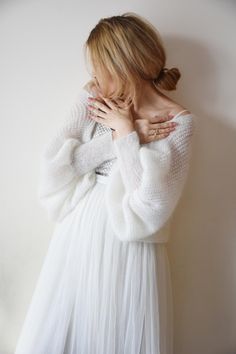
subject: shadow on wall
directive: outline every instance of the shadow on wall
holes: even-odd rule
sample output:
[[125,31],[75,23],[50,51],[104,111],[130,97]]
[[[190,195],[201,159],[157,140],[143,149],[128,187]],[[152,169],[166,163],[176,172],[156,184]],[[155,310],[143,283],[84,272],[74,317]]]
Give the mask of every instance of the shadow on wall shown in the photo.
[[[175,347],[176,353],[180,353],[182,344],[188,346],[189,341],[199,349],[199,337],[202,343],[214,343],[219,353],[225,338],[229,338],[229,348],[234,337],[232,309],[235,307],[232,280],[236,278],[234,273],[235,245],[235,237],[232,233],[235,227],[236,191],[235,185],[236,177],[235,160],[236,144],[235,131],[230,124],[233,120],[229,113],[234,104],[233,94],[230,90],[230,85],[222,87],[222,74],[225,78],[223,82],[227,83],[227,77],[231,80],[230,68],[232,68],[232,53],[215,48],[208,48],[193,39],[163,36],[168,59],[172,59],[165,64],[169,68],[177,66],[182,74],[176,90],[167,94],[195,114],[197,118],[197,127],[195,134],[192,158],[189,175],[184,192],[173,216],[170,241],[168,248],[170,252],[174,294],[175,318],[183,322],[175,326]],[[218,54],[224,66],[225,73],[219,73],[219,64],[216,60]],[[217,326],[222,323],[220,335]],[[182,333],[181,329],[185,327],[186,331]],[[222,348],[223,353],[227,348]]]

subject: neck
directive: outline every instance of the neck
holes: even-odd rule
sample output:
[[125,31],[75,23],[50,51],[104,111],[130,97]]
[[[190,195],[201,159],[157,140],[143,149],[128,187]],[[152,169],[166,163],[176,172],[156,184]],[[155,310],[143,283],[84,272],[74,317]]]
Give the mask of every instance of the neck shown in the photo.
[[154,84],[148,82],[148,83],[145,82],[141,89],[137,92],[133,102],[132,109],[134,114],[137,118],[142,117],[142,114],[148,114],[152,115],[154,113],[162,110],[165,109],[170,101],[171,100],[152,85]]

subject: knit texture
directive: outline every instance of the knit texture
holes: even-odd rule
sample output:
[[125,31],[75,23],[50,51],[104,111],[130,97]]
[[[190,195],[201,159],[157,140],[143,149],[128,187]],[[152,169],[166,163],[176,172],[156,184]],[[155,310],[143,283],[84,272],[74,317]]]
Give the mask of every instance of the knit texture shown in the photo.
[[47,210],[48,219],[57,222],[61,222],[68,213],[73,210],[79,201],[96,181],[96,177],[94,169],[99,166],[105,161],[115,157],[113,149],[112,133],[109,129],[101,135],[95,134],[97,122],[88,117],[88,92],[82,89],[77,96],[71,108],[67,113],[64,121],[50,140],[44,146],[40,155],[39,184],[37,193],[39,201],[43,208]]
[[118,177],[113,174],[106,195],[106,200],[110,219],[112,226],[120,240],[127,241],[166,242],[169,237],[169,226],[168,222],[173,212],[177,205],[184,187],[187,178],[192,152],[192,138],[194,130],[194,118],[193,114],[188,114],[173,118],[172,121],[178,121],[179,125],[167,138],[140,146],[137,132],[135,131],[114,141],[115,152],[118,158],[118,167],[123,183],[121,184]]
[[38,195],[41,204],[47,210],[49,218],[56,222],[61,222],[69,212],[71,212],[84,195],[96,183],[96,172],[102,171],[105,165],[105,174],[109,174],[105,197],[108,215],[115,234],[122,241],[166,242],[168,238],[168,222],[178,202],[184,187],[187,177],[191,155],[195,116],[191,113],[186,115],[177,115],[171,120],[179,123],[175,130],[166,138],[145,144],[140,144],[138,133],[134,131],[113,141],[110,128],[98,129],[98,123],[88,117],[88,98],[90,94],[83,88],[78,95],[76,101],[63,125],[43,150],[41,157],[40,177]]
[[[95,173],[103,175],[108,176],[114,163],[117,158],[114,152],[114,150],[113,145],[109,148],[111,149],[106,152],[111,154],[110,159],[108,155],[108,157],[107,160],[103,161],[96,169],[95,167]],[[110,131],[110,128],[101,123],[97,122],[97,123],[95,126],[95,131],[93,135],[93,138],[101,135],[104,135],[105,132]],[[103,152],[102,155],[103,157]]]

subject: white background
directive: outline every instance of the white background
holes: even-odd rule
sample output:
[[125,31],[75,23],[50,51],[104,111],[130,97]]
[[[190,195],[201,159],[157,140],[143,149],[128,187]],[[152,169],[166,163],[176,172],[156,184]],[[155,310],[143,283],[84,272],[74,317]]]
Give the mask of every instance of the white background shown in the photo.
[[114,4],[110,1],[90,2],[40,0],[0,0],[0,146],[1,161],[0,286],[0,353],[12,354],[51,238],[54,225],[47,221],[45,212],[37,202],[39,155],[43,145],[51,136],[61,122],[81,87],[90,78],[84,62],[83,45],[89,34],[100,18],[121,14],[127,11],[133,11],[145,17],[157,27],[163,37],[167,54],[167,67],[177,66],[182,74],[176,92],[165,92],[199,117],[191,169],[185,191],[173,217],[172,232],[168,247],[172,275],[175,313],[174,354],[236,354],[236,240],[236,190],[235,186],[236,176],[235,162],[236,148],[236,106],[235,102],[236,56],[235,36],[236,32],[236,5],[234,1],[183,1],[158,0],[134,1],[122,0]]

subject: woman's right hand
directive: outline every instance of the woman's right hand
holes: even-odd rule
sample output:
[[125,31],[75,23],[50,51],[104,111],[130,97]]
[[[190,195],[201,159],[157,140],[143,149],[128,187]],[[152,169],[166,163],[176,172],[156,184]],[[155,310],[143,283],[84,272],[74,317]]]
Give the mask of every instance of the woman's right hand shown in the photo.
[[175,116],[170,114],[169,115],[163,116],[155,116],[154,122],[150,122],[149,120],[144,118],[140,119],[136,119],[134,122],[134,126],[139,136],[140,142],[142,144],[150,143],[150,142],[166,138],[170,133],[176,129],[175,127],[179,124],[176,122],[168,122]]

